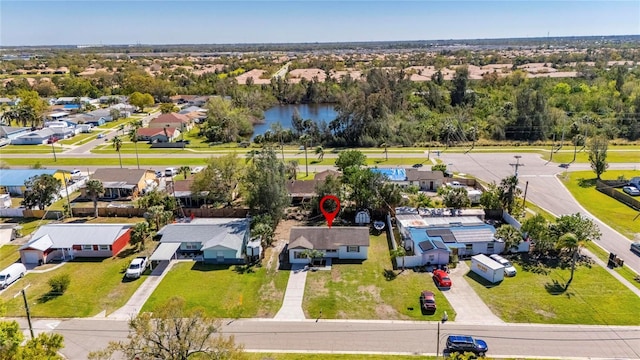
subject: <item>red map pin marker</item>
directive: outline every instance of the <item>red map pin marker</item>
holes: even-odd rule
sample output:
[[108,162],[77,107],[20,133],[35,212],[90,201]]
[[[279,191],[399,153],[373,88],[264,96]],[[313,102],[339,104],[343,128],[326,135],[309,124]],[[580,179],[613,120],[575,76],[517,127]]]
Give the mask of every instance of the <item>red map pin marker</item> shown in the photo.
[[[339,200],[336,196],[332,195],[325,195],[321,200],[319,205],[320,209],[320,210],[326,219],[327,221],[328,227],[331,228],[333,220],[337,215],[340,209],[340,204]],[[336,205],[336,209],[334,211],[330,212],[324,209],[324,203],[328,200],[332,200],[334,201]]]

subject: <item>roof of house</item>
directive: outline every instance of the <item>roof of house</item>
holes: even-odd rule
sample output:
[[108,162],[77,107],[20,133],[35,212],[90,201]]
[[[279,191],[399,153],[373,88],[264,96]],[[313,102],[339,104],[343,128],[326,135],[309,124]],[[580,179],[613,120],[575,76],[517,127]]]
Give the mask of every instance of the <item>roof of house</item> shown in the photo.
[[408,181],[432,180],[444,179],[444,173],[441,171],[434,171],[422,170],[411,168],[406,169],[406,177]]
[[215,247],[223,247],[235,250],[241,250],[246,232],[249,228],[249,220],[244,218],[226,218],[224,219],[209,219],[214,221],[198,222],[194,221],[190,223],[176,223],[167,225],[160,230],[157,234],[162,236],[160,241],[161,243],[174,242],[197,242],[202,244],[201,251]]
[[207,110],[197,106],[191,106],[181,109],[178,114],[182,114],[184,115],[188,114],[192,112],[206,112]]
[[39,130],[28,133],[21,136],[18,138],[47,138],[52,136],[56,133],[52,129],[48,128],[44,128]]
[[293,227],[290,232],[289,244],[289,248],[299,248],[325,250],[336,250],[341,246],[369,246],[369,229],[365,227]]
[[151,170],[141,169],[102,168],[98,168],[91,176],[92,179],[97,179],[104,183],[117,182],[123,182],[130,185],[137,185],[145,174],[149,172],[156,174]]
[[177,129],[174,127],[167,127],[165,128],[139,128],[137,132],[138,136],[145,136],[150,137],[160,135],[165,135],[165,129],[166,129],[166,132],[167,136],[172,137]]
[[98,109],[88,112],[88,114],[93,116],[100,117],[111,117],[110,110],[108,109]]
[[150,121],[150,125],[152,123],[179,123],[188,124],[190,123],[190,119],[185,115],[176,113],[166,113],[168,114],[163,114],[154,119]]
[[74,245],[111,245],[131,228],[134,224],[78,224],[68,223],[66,224],[49,224],[41,226],[32,236],[32,240],[20,248],[20,250],[29,248],[40,250],[45,250],[49,248],[70,248]]
[[4,126],[0,126],[0,135],[6,135],[23,132],[28,131],[31,129],[27,127],[18,127]]
[[290,197],[312,196],[316,194],[315,188],[318,181],[314,180],[290,180],[286,182],[286,188],[288,193]]
[[0,173],[0,186],[24,186],[25,181],[35,176],[39,176],[44,174],[53,175],[59,170],[51,169],[3,169]]
[[332,176],[335,178],[336,178],[342,175],[342,173],[337,171],[331,170],[326,170],[315,174],[314,179],[315,180],[320,180],[325,181],[328,176]]

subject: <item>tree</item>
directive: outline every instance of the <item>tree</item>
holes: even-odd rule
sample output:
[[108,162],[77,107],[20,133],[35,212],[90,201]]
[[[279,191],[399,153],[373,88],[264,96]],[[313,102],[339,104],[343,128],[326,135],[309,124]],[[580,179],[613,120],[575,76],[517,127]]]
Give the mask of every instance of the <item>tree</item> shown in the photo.
[[507,211],[508,213],[512,214],[517,197],[520,195],[521,191],[518,187],[519,179],[514,175],[502,179],[499,188],[499,196],[502,207],[502,209]]
[[549,237],[549,225],[546,219],[540,214],[536,214],[535,216],[527,218],[522,222],[521,231],[525,237],[535,243],[534,251],[538,253],[544,253],[554,248],[553,240]]
[[418,193],[410,196],[410,205],[416,208],[429,208],[433,206],[433,199],[429,196],[422,192]]
[[237,156],[232,153],[219,157],[213,157],[208,160],[208,163],[204,170],[195,174],[191,189],[192,193],[204,197],[206,201],[216,205],[224,205],[228,204],[233,200],[234,192],[236,192],[236,188],[241,179],[244,165],[238,161]]
[[48,280],[48,283],[51,288],[51,292],[56,295],[61,295],[68,289],[71,280],[69,274],[59,274],[52,277]]
[[135,120],[130,123],[129,138],[134,144],[135,151],[136,155],[137,168],[140,169],[140,165],[137,146],[138,139],[139,141],[138,131],[142,126],[143,124],[141,120]]
[[402,262],[402,271],[404,271],[404,258],[406,254],[406,251],[403,246],[399,246],[389,252],[392,259],[396,259],[401,258]]
[[183,174],[185,180],[186,180],[191,171],[191,169],[190,167],[185,165],[186,166],[182,166],[178,169],[178,173],[181,174]]
[[147,238],[151,233],[149,223],[145,221],[145,222],[138,223],[132,228],[131,232],[130,241],[131,245],[135,246],[137,250],[140,247],[143,251],[145,247],[144,243]]
[[161,103],[159,107],[161,113],[164,114],[171,113],[175,112],[179,110],[177,106],[175,104],[171,103]]
[[458,187],[456,188],[448,188],[444,191],[443,196],[443,202],[445,206],[450,208],[457,209],[461,209],[470,206],[470,200],[466,188],[462,187]]
[[121,117],[121,113],[120,110],[116,109],[117,108],[112,108],[109,113],[112,119],[112,121],[116,121],[117,120]]
[[[311,210],[313,215],[316,215],[320,213],[319,203],[324,196],[329,195],[334,195],[340,199],[343,195],[342,190],[343,185],[341,179],[332,175],[328,175],[323,182],[317,182],[315,188],[316,196],[312,199],[311,204]],[[337,205],[332,201],[326,201],[323,205],[325,210],[329,212],[335,211]]]
[[317,146],[315,150],[315,153],[318,157],[318,161],[322,161],[324,157],[324,150],[322,146]]
[[251,224],[251,232],[253,236],[259,236],[261,240],[262,245],[265,247],[271,246],[273,242],[275,233],[274,232],[273,223],[273,219],[268,215],[258,215],[253,218]]
[[298,167],[299,165],[297,160],[290,160],[286,163],[286,167],[285,171],[287,175],[287,179],[290,180],[296,180],[297,178],[297,173]]
[[266,214],[270,215],[274,222],[274,228],[282,217],[284,208],[289,204],[288,194],[286,190],[286,182],[285,167],[283,163],[277,159],[275,151],[272,148],[268,147],[255,156],[253,162],[247,169],[243,182],[243,186],[245,190],[245,203],[254,214]]
[[85,183],[86,194],[92,199],[94,208],[95,217],[98,218],[98,197],[104,193],[104,189],[103,185],[101,181],[96,179],[90,179]]
[[[28,360],[35,359],[58,360],[63,358],[56,353],[64,347],[64,340],[62,336],[58,334],[40,333],[35,337],[24,342],[24,335],[17,321],[0,320],[0,360]],[[0,302],[0,319],[4,314],[4,310]]]
[[605,172],[609,165],[606,160],[607,156],[608,145],[608,141],[603,137],[598,136],[591,139],[589,146],[589,151],[588,155],[591,167],[596,174],[598,180],[600,179],[602,174]]
[[451,106],[459,106],[467,104],[468,100],[467,89],[467,85],[469,74],[467,66],[457,67],[454,77],[452,81],[454,89],[451,92]]
[[129,103],[134,106],[136,106],[139,110],[139,112],[144,112],[144,108],[153,105],[155,102],[153,96],[147,93],[144,94],[139,92],[135,92],[130,95],[129,99]]
[[58,196],[62,185],[60,181],[51,175],[47,174],[42,174],[44,175],[35,176],[25,181],[25,188],[24,197],[22,203],[26,208],[32,209],[37,208],[41,210],[45,210],[45,208],[52,204]]
[[300,254],[301,257],[309,259],[309,264],[314,263],[314,260],[322,258],[325,254],[323,252],[317,249],[304,249]]
[[384,202],[379,191],[384,185],[387,180],[386,176],[378,172],[374,172],[369,168],[361,168],[354,166],[350,166],[343,177],[344,182],[347,187],[347,197],[354,205],[356,209],[379,209]]
[[356,168],[366,166],[366,156],[361,152],[357,150],[347,150],[341,152],[335,162],[336,167],[341,171],[345,173],[350,169],[355,167]]
[[156,231],[160,230],[162,226],[166,225],[166,223],[173,217],[173,212],[165,210],[165,208],[161,205],[157,205],[155,206],[151,206],[148,210],[148,216],[153,222]]
[[107,348],[101,351],[90,354],[90,359],[110,359],[116,354],[120,354],[128,359],[157,359],[172,360],[205,359],[232,360],[245,358],[242,347],[235,344],[233,337],[225,338],[218,334],[221,325],[218,320],[208,317],[201,308],[187,310],[185,301],[181,298],[174,297],[155,309],[153,313],[147,312],[139,314],[129,322],[129,334],[126,341],[111,342]]
[[575,267],[578,255],[578,251],[580,246],[580,242],[574,233],[566,233],[558,238],[557,244],[557,248],[561,250],[567,251],[570,255],[571,259],[571,273],[570,277],[565,286],[565,290],[569,287],[574,277]]
[[121,139],[117,136],[115,136],[112,140],[112,146],[118,153],[119,158],[120,168],[123,168],[122,164],[121,153],[120,151],[123,143]]
[[505,245],[505,251],[507,251],[517,247],[523,240],[521,232],[510,224],[506,224],[499,227],[495,233],[495,237],[504,241]]
[[441,171],[444,173],[447,169],[447,165],[444,163],[439,163],[437,164],[436,164],[431,167],[431,171]]
[[480,203],[483,208],[487,210],[493,210],[502,209],[502,204],[500,198],[500,190],[495,182],[491,182],[487,187],[487,188],[482,194],[480,198]]

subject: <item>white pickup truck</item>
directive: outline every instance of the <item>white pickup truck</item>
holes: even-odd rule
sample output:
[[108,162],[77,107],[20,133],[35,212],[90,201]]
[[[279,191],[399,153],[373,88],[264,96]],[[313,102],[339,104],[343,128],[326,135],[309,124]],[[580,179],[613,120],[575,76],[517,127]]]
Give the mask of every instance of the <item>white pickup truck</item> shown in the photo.
[[129,278],[139,278],[146,269],[148,265],[147,257],[138,257],[133,259],[126,271],[125,277]]

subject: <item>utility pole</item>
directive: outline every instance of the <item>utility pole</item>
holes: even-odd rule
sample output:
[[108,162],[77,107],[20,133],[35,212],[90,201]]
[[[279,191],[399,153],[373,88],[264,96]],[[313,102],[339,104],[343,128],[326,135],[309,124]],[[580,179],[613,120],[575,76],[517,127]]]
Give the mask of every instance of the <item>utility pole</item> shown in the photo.
[[54,143],[55,143],[52,139],[51,141],[53,142],[51,142],[54,159],[54,162],[57,162],[57,159],[56,155]]
[[65,175],[64,180],[65,190],[67,202],[69,214],[71,218],[73,216],[70,200],[69,193],[66,176]]
[[29,287],[31,285],[27,285],[26,287],[21,290],[21,292],[14,295],[14,298],[22,294],[23,299],[27,317],[31,338],[33,339],[35,338],[33,329],[30,315],[30,311],[26,295],[25,289]]
[[522,157],[521,155],[516,155],[513,157],[517,160],[515,164],[513,163],[509,164],[514,167],[515,167],[515,175],[517,178],[518,174],[518,169],[520,166],[524,166],[524,164],[522,164],[519,162]]
[[528,181],[526,181],[524,194],[523,199],[523,209],[526,209],[526,200],[528,188]]
[[553,157],[554,150],[555,144],[555,134],[553,134],[552,147],[551,145],[550,160],[548,161],[552,161]]

